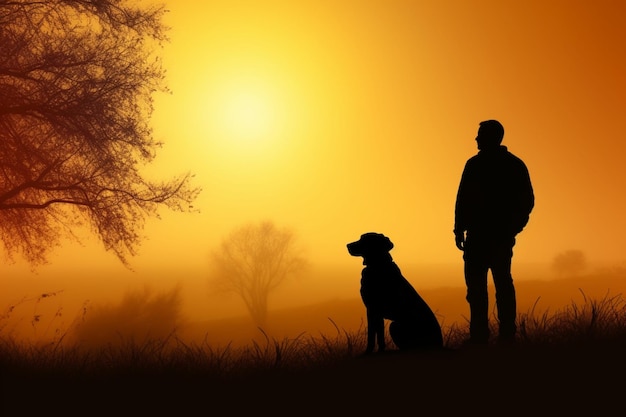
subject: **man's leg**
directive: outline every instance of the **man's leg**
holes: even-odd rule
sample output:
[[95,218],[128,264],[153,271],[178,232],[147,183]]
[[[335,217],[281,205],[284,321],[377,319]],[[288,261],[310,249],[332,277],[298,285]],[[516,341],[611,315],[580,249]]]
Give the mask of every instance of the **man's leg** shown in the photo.
[[497,310],[499,323],[499,340],[504,341],[510,341],[514,340],[517,328],[516,325],[516,295],[511,271],[512,251],[513,245],[507,243],[495,251],[492,267],[492,271],[495,289]]
[[487,285],[488,267],[483,253],[478,248],[466,247],[464,254],[465,265],[464,269],[467,291],[466,300],[468,301],[470,309],[470,342],[481,344],[487,343],[489,338],[488,310],[488,296]]

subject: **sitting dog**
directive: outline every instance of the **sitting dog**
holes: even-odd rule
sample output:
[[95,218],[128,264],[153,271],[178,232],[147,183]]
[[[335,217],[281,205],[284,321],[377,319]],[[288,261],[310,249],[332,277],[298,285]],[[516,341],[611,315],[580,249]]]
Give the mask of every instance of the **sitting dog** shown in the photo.
[[367,324],[367,344],[366,353],[373,352],[377,341],[379,353],[385,349],[384,319],[390,320],[389,333],[394,343],[400,350],[415,349],[434,349],[443,347],[443,339],[440,325],[433,311],[412,286],[404,277],[389,252],[394,246],[390,239],[383,234],[370,232],[361,235],[360,240],[346,244],[350,255],[363,257],[363,263],[365,267],[362,271],[360,294],[366,308]]

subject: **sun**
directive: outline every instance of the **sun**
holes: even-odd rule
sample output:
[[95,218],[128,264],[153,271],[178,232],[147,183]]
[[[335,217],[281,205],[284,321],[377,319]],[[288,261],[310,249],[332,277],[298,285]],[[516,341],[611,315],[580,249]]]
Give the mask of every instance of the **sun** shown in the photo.
[[226,160],[238,162],[252,158],[259,160],[268,158],[282,152],[285,142],[285,133],[291,122],[286,105],[288,98],[280,87],[271,77],[252,76],[242,77],[226,73],[221,76],[195,84],[203,87],[194,89],[186,107],[188,124],[182,127],[196,137],[198,145],[202,147],[201,152],[209,152],[214,155],[221,155]]
[[267,139],[275,123],[275,108],[268,94],[250,89],[251,90],[235,91],[224,97],[221,113],[221,122],[224,133],[232,140],[248,144],[262,140]]

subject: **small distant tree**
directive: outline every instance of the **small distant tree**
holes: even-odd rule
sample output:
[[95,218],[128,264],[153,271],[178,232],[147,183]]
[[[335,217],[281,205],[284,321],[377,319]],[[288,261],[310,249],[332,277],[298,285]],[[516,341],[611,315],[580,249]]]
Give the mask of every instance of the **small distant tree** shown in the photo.
[[567,251],[557,254],[553,260],[552,268],[559,276],[571,276],[579,274],[587,268],[587,262],[584,253],[580,250],[567,250]]
[[277,228],[272,222],[266,221],[258,224],[248,224],[233,231],[223,240],[219,248],[211,253],[213,273],[210,282],[211,287],[218,291],[231,292],[236,294],[242,298],[251,317],[257,326],[262,327],[266,325],[269,294],[292,276],[306,267],[306,262],[296,244],[295,234],[287,228]]
[[190,174],[159,181],[148,180],[141,172],[142,167],[152,161],[160,144],[154,140],[150,123],[154,92],[168,92],[164,82],[165,73],[156,51],[166,39],[162,18],[166,10],[161,6],[148,6],[122,0],[96,0],[0,1],[0,242],[7,257],[19,254],[32,264],[44,263],[50,249],[59,243],[62,237],[75,237],[74,227],[87,226],[99,238],[105,249],[114,252],[122,262],[127,263],[127,257],[134,255],[142,237],[139,232],[146,216],[157,215],[157,208],[164,206],[177,210],[188,210],[199,190],[189,186]]

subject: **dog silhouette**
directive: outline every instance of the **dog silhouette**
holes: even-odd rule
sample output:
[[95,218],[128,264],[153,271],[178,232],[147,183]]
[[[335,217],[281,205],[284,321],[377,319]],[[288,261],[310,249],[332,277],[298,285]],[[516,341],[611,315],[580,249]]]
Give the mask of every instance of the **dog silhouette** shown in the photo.
[[403,275],[389,252],[395,246],[388,237],[380,233],[370,232],[361,235],[359,240],[347,244],[349,255],[363,257],[363,265],[360,294],[366,309],[367,321],[367,342],[366,353],[373,352],[377,342],[379,353],[385,350],[385,336],[384,319],[390,320],[389,331],[392,340],[399,350],[418,349],[435,349],[443,347],[443,339],[440,325],[433,311]]

